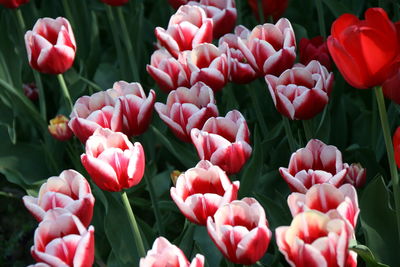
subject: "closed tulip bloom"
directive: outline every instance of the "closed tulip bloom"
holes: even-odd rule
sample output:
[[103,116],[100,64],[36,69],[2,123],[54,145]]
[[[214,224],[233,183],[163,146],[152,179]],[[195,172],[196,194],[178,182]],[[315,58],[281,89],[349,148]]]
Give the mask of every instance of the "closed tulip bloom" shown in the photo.
[[129,188],[139,183],[144,175],[145,161],[145,157],[142,145],[137,142],[132,144],[124,133],[114,132],[108,129],[99,128],[86,142],[86,153],[81,155],[81,160],[83,165],[97,186],[104,190],[114,192]]
[[288,184],[292,192],[297,192],[305,194],[309,188],[310,188],[315,184],[329,183],[336,187],[340,187],[344,181],[347,171],[343,164],[341,152],[334,146],[325,144],[321,141],[316,139],[311,139],[304,148],[299,149],[291,156],[288,168],[279,167],[279,172],[283,178]]
[[175,14],[171,16],[167,30],[160,27],[155,28],[155,34],[161,46],[165,47],[172,56],[178,58],[180,52],[193,49],[196,46],[202,43],[208,43],[212,42],[213,30],[213,24],[212,20],[208,18],[204,10],[199,7],[190,5],[186,5],[180,7]]
[[155,101],[156,97],[154,90],[150,90],[148,97],[146,97],[145,93],[140,83],[128,83],[124,81],[118,81],[120,82],[115,82],[112,89],[108,89],[107,92],[116,102],[120,101],[123,119],[123,127],[122,132],[129,136],[137,136],[145,132],[149,126],[151,119]]
[[200,161],[195,167],[188,170],[180,175],[177,180],[176,187],[172,187],[170,191],[172,198],[180,210],[185,216],[189,220],[194,223],[201,225],[206,225],[208,216],[213,216],[219,207],[225,204],[237,199],[237,195],[239,188],[239,181],[232,183],[223,170],[217,166],[212,165],[209,161]]
[[264,76],[268,74],[271,74],[276,76],[281,74],[283,71],[292,67],[296,57],[296,53],[295,51],[296,45],[294,32],[292,27],[290,21],[285,18],[281,18],[275,25],[268,23],[256,26],[251,32],[247,39],[247,43],[241,40],[238,41],[239,47],[245,57],[249,63],[257,72],[259,76]]
[[190,132],[193,128],[197,128],[201,129],[206,121],[211,117],[218,116],[218,110],[215,103],[214,94],[211,88],[201,82],[198,82],[190,88],[180,87],[169,93],[166,104],[158,103],[155,104],[155,108],[161,118],[179,139],[185,142],[191,142]]
[[245,119],[239,111],[234,110],[227,113],[225,117],[210,118],[206,122],[201,130],[197,129],[192,129],[191,134],[192,141],[196,148],[200,159],[210,161],[212,164],[217,165],[222,169],[229,174],[234,174],[239,172],[251,155],[252,149],[249,143],[250,141],[250,133]]
[[13,8],[11,9],[17,8],[21,5],[29,2],[29,0],[0,0],[0,5],[2,5],[7,8]]
[[156,50],[152,55],[150,61],[150,65],[145,66],[147,71],[157,83],[161,90],[167,93],[181,86],[186,87],[190,86],[190,74],[186,64],[181,62],[170,55],[166,49],[162,48],[163,49]]
[[[229,81],[240,84],[246,84],[252,81],[257,78],[257,73],[249,63],[239,48],[238,39],[240,37],[241,41],[246,43],[250,32],[247,28],[241,25],[235,27],[234,34],[229,33],[223,36],[219,40],[219,47],[222,49],[230,49],[230,62],[229,60],[230,68],[230,72]],[[225,42],[228,46],[222,46]]]
[[69,120],[63,115],[57,115],[54,119],[50,120],[50,125],[48,125],[48,129],[50,134],[56,139],[61,141],[65,141],[70,139],[73,135],[73,131],[69,128],[68,124]]
[[349,184],[345,184],[338,188],[330,184],[316,184],[309,189],[305,194],[295,192],[289,195],[287,202],[293,217],[300,213],[311,209],[313,210],[317,210],[323,213],[328,213],[333,211],[339,213],[343,219],[349,223],[350,227],[355,228],[359,212],[357,192],[353,186]]
[[328,38],[328,48],[333,59],[346,81],[352,86],[356,88],[363,89],[383,84],[387,77],[390,67],[400,51],[400,45],[396,30],[394,23],[390,21],[385,11],[380,8],[369,8],[365,13],[365,20],[360,20],[355,16],[351,14],[345,14],[339,17],[332,25],[331,34]]
[[352,238],[353,234],[346,225],[345,221],[314,210],[310,210],[297,214],[294,218],[290,226],[283,226],[276,228],[276,238],[279,249],[289,264],[293,267],[297,266],[318,267],[335,267],[339,266],[346,267],[353,267],[357,266],[357,254],[348,249],[350,239]]
[[70,169],[71,170],[65,170],[58,176],[50,177],[40,188],[39,193],[37,198],[30,196],[23,196],[23,202],[26,207],[38,221],[42,221],[48,211],[58,208],[62,208],[70,212],[78,217],[82,223],[86,226],[90,224],[92,218],[94,205],[95,200],[91,192],[90,186],[85,178],[81,174],[74,170]]
[[271,75],[266,75],[265,79],[268,85],[269,91],[277,110],[282,114],[291,119],[304,120],[311,119],[323,110],[329,100],[329,96],[333,85],[333,74],[328,72],[326,68],[317,61],[313,60],[306,66],[296,66],[283,72],[279,77]]
[[[214,44],[205,43],[197,46],[191,51],[184,53],[184,57],[186,58],[189,69],[191,73],[190,80],[192,85],[200,81],[206,84],[213,89],[214,92],[220,91],[228,83],[229,75],[229,69],[230,53],[229,49],[221,47],[219,48],[213,45]],[[223,46],[227,46],[224,43]]]
[[101,0],[101,2],[102,2],[109,5],[114,6],[120,6],[125,4],[129,2],[129,0]]
[[75,57],[76,49],[76,44],[73,32],[68,20],[62,17],[55,18],[57,19],[47,18],[40,18],[35,24],[32,31],[28,31],[25,35],[25,43],[27,51],[29,63],[30,63],[31,67],[43,73],[54,74],[61,74],[68,70],[72,65]]
[[345,179],[345,183],[351,184],[352,185],[357,188],[362,187],[365,185],[366,181],[366,169],[362,167],[362,165],[358,163],[352,163],[349,167],[347,163],[346,162],[344,168],[348,169]]
[[77,217],[68,212],[61,210],[56,210],[46,215],[45,219],[40,223],[34,234],[34,244],[31,249],[31,253],[36,261],[45,263],[51,266],[68,266],[81,267],[92,266],[94,259],[94,229],[92,225],[87,229],[84,227]]
[[[264,20],[271,16],[275,21],[279,19],[282,16],[286,9],[288,5],[289,0],[262,0],[261,3],[263,12]],[[258,2],[260,0],[247,0],[247,1],[250,6],[252,10],[254,15],[259,19],[259,14],[258,9],[259,11]]]
[[271,237],[271,232],[269,228],[264,209],[254,198],[245,198],[241,200],[236,200],[219,208],[213,217],[209,217],[207,221],[207,229],[210,236],[213,241],[224,256],[233,263],[247,265],[252,265],[262,258],[267,250]]
[[38,88],[37,88],[35,83],[29,83],[27,84],[23,84],[23,89],[24,95],[32,101],[34,101],[38,100],[39,94]]
[[99,128],[107,128],[120,133],[123,129],[123,114],[120,100],[113,99],[107,92],[101,91],[89,96],[81,96],[76,102],[71,113],[70,118],[69,126],[75,135],[83,143]]
[[311,39],[303,38],[300,41],[299,45],[300,59],[300,63],[306,65],[313,60],[317,60],[318,61],[329,70],[333,69],[330,56],[327,44],[322,36],[317,36]]
[[166,239],[163,237],[159,237],[154,241],[152,249],[148,251],[146,257],[140,259],[139,267],[204,267],[204,255],[197,254],[190,264],[183,252],[176,246],[172,244]]
[[400,168],[400,127],[398,127],[395,132],[393,138],[394,154],[397,167]]

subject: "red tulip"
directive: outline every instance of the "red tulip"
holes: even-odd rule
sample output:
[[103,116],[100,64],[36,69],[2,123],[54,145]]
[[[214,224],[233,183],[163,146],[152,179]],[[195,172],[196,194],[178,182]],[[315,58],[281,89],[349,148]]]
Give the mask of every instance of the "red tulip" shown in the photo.
[[[246,27],[240,25],[235,28],[235,34],[227,34],[223,36],[219,40],[219,45],[220,49],[230,49],[230,75],[229,80],[240,84],[247,84],[256,79],[257,75],[256,71],[252,67],[247,61],[240,49],[239,50],[238,38],[240,38],[242,42],[246,43],[250,32]],[[229,46],[227,47],[222,45],[225,43]]]
[[305,120],[312,118],[322,111],[328,102],[330,93],[333,85],[333,74],[328,72],[326,68],[317,61],[313,60],[306,66],[296,66],[283,72],[279,77],[271,75],[266,75],[265,77],[271,96],[278,111],[291,119]]
[[154,90],[150,90],[150,92],[147,98],[142,87],[139,83],[128,83],[124,81],[118,81],[120,82],[115,82],[112,89],[108,89],[107,92],[116,102],[119,100],[121,104],[121,108],[123,116],[123,128],[122,132],[129,136],[136,136],[141,134],[145,132],[149,126],[152,115],[154,105],[156,96]]
[[123,128],[123,114],[120,100],[116,100],[110,96],[107,92],[101,91],[90,96],[81,96],[76,102],[70,116],[69,126],[73,132],[80,140],[83,144],[98,128],[108,128],[119,133]]
[[313,60],[317,60],[318,61],[329,70],[333,69],[330,56],[327,44],[322,36],[317,36],[311,39],[303,38],[300,41],[299,45],[300,59],[300,63],[306,65]]
[[148,251],[146,257],[140,259],[139,267],[204,267],[204,255],[197,254],[190,264],[183,252],[176,246],[171,244],[168,240],[163,237],[159,237],[154,241],[152,249]]
[[235,0],[201,0],[199,1],[192,1],[188,2],[189,5],[193,5],[198,6],[204,9],[207,15],[207,17],[213,19],[213,34],[214,38],[218,38],[223,35],[232,31],[236,24],[237,12],[235,5]]
[[159,49],[154,52],[151,57],[150,64],[146,68],[147,72],[151,75],[158,85],[164,92],[168,93],[171,91],[176,89],[181,86],[186,87],[190,86],[190,76],[189,71],[186,64],[179,61],[170,55],[166,49]]
[[29,2],[29,0],[0,0],[0,5],[2,5],[7,8],[17,8],[21,5]]
[[65,141],[70,139],[73,135],[73,131],[69,128],[68,124],[69,120],[63,115],[57,115],[54,119],[50,120],[50,124],[48,126],[48,130],[51,135],[56,139],[61,141]]
[[336,212],[347,222],[349,223],[350,227],[355,228],[359,212],[357,193],[353,185],[345,184],[338,188],[330,184],[316,184],[309,189],[305,194],[295,192],[290,194],[287,200],[291,213],[293,217],[300,213],[310,209],[319,211],[323,213]]
[[125,4],[129,2],[129,0],[101,0],[101,2],[102,2],[109,5],[114,6],[120,6]]
[[172,198],[180,210],[188,220],[200,225],[206,225],[208,216],[213,216],[219,207],[225,204],[237,199],[237,195],[239,187],[239,181],[232,183],[223,170],[217,166],[212,165],[209,161],[200,161],[195,167],[188,170],[180,175],[177,180],[176,187],[172,187],[170,191]]
[[349,167],[347,163],[345,163],[343,167],[348,169],[345,179],[345,183],[351,184],[352,185],[357,188],[364,186],[366,181],[366,169],[361,166],[361,164],[357,163],[352,163]]
[[276,238],[279,249],[291,266],[322,267],[320,266],[333,267],[341,266],[344,267],[353,267],[357,266],[357,253],[348,250],[349,242],[353,235],[342,219],[333,218],[326,214],[313,210],[309,210],[295,216],[290,226],[283,226],[276,228]]
[[369,8],[365,13],[365,20],[360,20],[355,16],[351,14],[345,14],[339,17],[332,25],[331,34],[328,38],[328,48],[333,59],[346,81],[355,88],[363,89],[383,84],[387,78],[390,68],[400,51],[400,44],[394,23],[390,21],[385,11],[380,8]]
[[229,174],[238,173],[251,155],[252,149],[249,144],[250,140],[249,139],[250,133],[245,119],[239,111],[234,110],[229,112],[225,117],[210,118],[206,122],[201,130],[197,129],[192,129],[191,134],[192,141],[196,148],[200,159],[204,160],[208,160],[213,164],[218,166]]
[[36,101],[38,99],[39,93],[35,83],[29,83],[27,84],[23,84],[23,89],[24,95],[32,101]]
[[324,143],[316,139],[312,139],[308,143],[305,148],[302,148],[293,153],[290,160],[288,168],[279,167],[279,172],[283,178],[288,184],[292,192],[299,192],[305,194],[309,188],[310,188],[315,184],[328,183],[338,187],[343,183],[348,170],[343,165],[341,152],[334,146],[324,144]]
[[[229,70],[230,52],[227,47],[223,48],[219,48],[213,45],[214,44],[205,43],[197,46],[191,51],[188,51],[183,54],[183,57],[187,59],[187,63],[191,73],[190,80],[191,84],[193,85],[198,82],[203,82],[212,88],[214,92],[220,91],[228,83],[229,75]],[[226,53],[222,52],[225,51]]]
[[295,49],[296,47],[294,31],[289,20],[282,18],[275,25],[267,23],[263,25],[259,25],[254,28],[248,37],[246,43],[240,39],[238,41],[239,47],[245,57],[249,63],[257,72],[259,76],[264,76],[268,74],[279,75],[285,70],[292,67],[296,57]]
[[160,27],[155,28],[155,34],[161,46],[165,47],[172,56],[178,58],[180,52],[193,49],[196,46],[203,43],[209,43],[212,41],[213,27],[213,23],[211,19],[207,18],[205,11],[199,7],[188,5],[180,7],[174,15],[170,19],[167,30]]
[[30,196],[23,196],[23,202],[26,207],[38,221],[42,221],[48,211],[57,208],[62,208],[77,216],[86,227],[90,224],[92,218],[95,198],[92,195],[90,187],[86,179],[79,173],[74,170],[65,170],[58,176],[51,177],[40,187],[39,194],[37,198]]
[[398,127],[393,137],[393,142],[395,158],[396,163],[398,168],[400,168],[400,127]]
[[44,73],[55,74],[65,73],[72,65],[75,57],[76,49],[76,45],[74,35],[71,27],[67,19],[60,17],[55,19],[49,18],[40,18],[35,24],[32,31],[28,31],[25,35],[25,41],[29,62],[32,68]]
[[[288,5],[289,0],[262,0],[261,3],[263,12],[264,20],[266,20],[270,15],[275,21],[277,20],[282,16],[286,9]],[[248,0],[248,4],[249,4],[255,16],[259,19],[259,12],[258,1],[260,0]]]
[[32,256],[39,262],[43,262],[51,266],[68,266],[81,267],[92,266],[94,259],[94,229],[91,225],[88,230],[84,227],[77,217],[64,210],[56,210],[47,214],[43,221],[39,225],[35,232],[34,239],[34,245],[31,249]]
[[201,82],[199,82],[190,88],[180,87],[175,90],[170,92],[166,104],[158,103],[155,104],[155,108],[161,118],[168,126],[178,138],[185,142],[191,142],[190,132],[193,128],[197,128],[201,129],[206,121],[211,117],[218,116],[218,110],[215,104],[214,94],[210,87]]
[[145,155],[141,144],[137,142],[132,144],[124,133],[114,132],[108,129],[99,128],[86,142],[86,154],[81,154],[81,160],[83,165],[95,183],[102,189],[108,191],[120,191],[125,188],[129,188],[139,183],[144,175],[145,161]]
[[[400,84],[400,53],[399,53],[396,59],[390,68],[391,69],[388,73],[388,76],[382,86],[383,92],[386,97],[392,100],[398,104],[400,104],[400,96],[399,92]],[[395,23],[396,30],[397,32],[398,42],[400,45],[400,21],[399,21]]]
[[245,198],[240,201],[238,199],[219,208],[213,217],[208,217],[207,224],[207,229],[210,236],[213,241],[224,256],[235,264],[252,265],[262,258],[268,248],[271,237],[271,232],[268,227],[268,222],[266,218],[265,212],[261,205],[253,198]]

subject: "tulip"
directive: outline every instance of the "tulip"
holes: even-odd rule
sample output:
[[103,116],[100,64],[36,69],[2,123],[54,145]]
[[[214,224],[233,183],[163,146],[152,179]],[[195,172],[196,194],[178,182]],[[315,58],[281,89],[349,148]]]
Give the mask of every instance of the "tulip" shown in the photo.
[[315,210],[309,210],[295,216],[290,226],[282,226],[275,229],[277,244],[279,249],[289,264],[294,267],[296,266],[319,267],[323,266],[330,267],[342,266],[345,267],[353,267],[357,266],[357,255],[354,251],[349,251],[348,246],[353,234],[342,219],[334,218]]
[[155,108],[161,118],[168,126],[178,138],[185,142],[190,142],[191,140],[190,133],[193,128],[197,128],[201,129],[208,118],[218,116],[218,110],[215,104],[214,94],[210,87],[201,82],[199,82],[190,88],[180,87],[175,90],[170,92],[166,104],[158,103],[155,104]]
[[92,218],[94,205],[95,200],[91,192],[90,186],[85,178],[81,174],[74,170],[70,169],[71,170],[65,170],[58,176],[49,177],[46,182],[40,187],[39,194],[37,198],[30,196],[23,196],[23,202],[26,207],[38,221],[42,221],[48,211],[57,208],[62,208],[77,216],[86,227],[90,224]]
[[327,44],[322,36],[317,36],[311,39],[303,38],[299,42],[300,62],[304,65],[306,65],[313,60],[317,60],[330,71],[332,69],[332,65],[330,56]]
[[235,0],[201,0],[199,1],[191,1],[187,4],[198,6],[204,9],[207,15],[207,17],[213,19],[213,34],[214,38],[218,38],[223,35],[232,31],[236,24],[237,12],[235,5]]
[[180,7],[175,14],[171,16],[167,30],[160,27],[155,28],[155,34],[161,46],[165,47],[171,55],[177,58],[181,51],[190,50],[196,46],[203,43],[209,43],[212,41],[213,29],[213,24],[212,20],[208,18],[204,10],[196,6],[186,5]]
[[[285,11],[288,5],[289,0],[262,0],[261,3],[263,12],[264,20],[271,16],[275,21],[281,17]],[[254,15],[260,20],[259,16],[259,12],[258,1],[260,0],[247,0],[247,1],[250,6],[252,10]]]
[[[251,32],[245,27],[240,25],[234,29],[235,34],[227,34],[223,36],[219,39],[219,45],[220,49],[230,49],[230,62],[229,60],[230,68],[230,75],[229,80],[235,83],[242,84],[246,84],[251,82],[257,77],[257,73],[247,61],[240,49],[239,50],[238,38],[240,38],[242,42],[247,42],[247,39]],[[223,47],[223,43],[227,43],[228,47],[224,46]]]
[[288,168],[279,167],[279,172],[283,178],[288,184],[292,192],[297,192],[305,194],[309,188],[310,188],[315,184],[328,183],[333,185],[336,187],[340,187],[344,181],[347,171],[343,164],[341,152],[334,146],[325,144],[319,140],[315,139],[311,139],[304,148],[299,149],[291,156]]
[[34,244],[31,249],[31,254],[37,261],[46,263],[51,266],[70,266],[79,267],[92,266],[94,259],[94,229],[91,225],[87,231],[77,217],[68,212],[57,210],[49,213],[39,225],[34,234]]
[[107,92],[117,103],[118,99],[121,103],[121,108],[123,116],[123,133],[129,136],[136,136],[141,134],[145,132],[149,126],[152,115],[154,105],[156,96],[154,90],[150,90],[149,96],[147,98],[142,87],[139,83],[128,83],[124,81],[121,81],[114,83],[114,84],[112,89],[108,89]]
[[346,81],[352,86],[356,88],[363,89],[375,86],[382,85],[390,72],[390,68],[400,51],[400,44],[394,23],[390,21],[385,11],[380,8],[369,8],[365,13],[365,20],[360,20],[355,16],[351,14],[345,14],[339,17],[332,25],[331,34],[328,38],[328,48],[333,59]]
[[17,8],[21,5],[29,2],[29,0],[0,0],[0,5],[2,5],[7,8],[11,8],[13,9]]
[[107,92],[101,91],[90,96],[81,96],[76,102],[70,116],[69,126],[73,132],[80,140],[83,144],[98,128],[108,128],[119,133],[123,128],[123,115],[120,100],[113,99]]
[[330,93],[333,85],[333,74],[328,72],[326,68],[317,61],[313,60],[306,66],[296,66],[283,72],[279,77],[271,75],[266,75],[265,79],[267,83],[272,98],[277,110],[285,116],[291,119],[304,120],[312,118],[322,111],[328,102]]
[[361,166],[361,164],[357,163],[352,163],[349,167],[347,163],[345,163],[343,167],[348,169],[345,179],[345,183],[351,184],[352,185],[357,188],[362,187],[365,185],[366,179],[366,169]]
[[63,115],[57,115],[54,119],[50,120],[50,125],[48,125],[48,130],[51,135],[56,139],[61,141],[65,141],[70,139],[73,135],[73,131],[69,128],[68,124],[69,120]]
[[239,111],[234,110],[229,112],[225,117],[210,118],[206,122],[201,130],[197,129],[192,129],[191,134],[192,141],[196,148],[200,159],[210,161],[212,164],[217,165],[222,169],[229,174],[238,173],[251,155],[252,149],[249,144],[250,140],[249,139],[250,133],[245,119]]
[[200,161],[195,167],[188,170],[180,175],[177,180],[176,187],[172,187],[170,191],[172,198],[180,210],[185,216],[189,220],[194,223],[201,225],[206,225],[207,219],[209,216],[213,216],[219,207],[225,204],[237,199],[237,195],[239,187],[239,181],[232,183],[223,170],[217,166],[212,165],[209,161]]
[[115,6],[120,6],[124,5],[130,1],[128,0],[102,0],[100,1],[108,5]]
[[38,99],[39,93],[38,88],[37,88],[35,83],[29,83],[27,84],[23,84],[23,89],[24,95],[32,101],[36,101]]
[[148,251],[146,257],[140,259],[139,267],[204,267],[204,255],[197,254],[190,264],[183,252],[176,246],[171,244],[168,240],[163,237],[159,237],[154,241],[152,249]]
[[[169,3],[173,8],[178,9],[180,6],[185,5],[190,1],[188,0],[168,0]],[[198,1],[200,0],[195,0]]]
[[245,198],[241,200],[236,200],[219,208],[213,217],[208,217],[207,224],[207,228],[209,235],[214,243],[225,257],[234,263],[238,264],[251,265],[261,259],[267,250],[271,237],[271,232],[269,228],[264,209],[254,198]]
[[74,35],[71,26],[67,19],[60,17],[55,19],[49,18],[40,18],[35,24],[32,31],[28,31],[25,35],[25,42],[30,66],[40,72],[51,74],[61,74],[68,70],[72,65],[75,57],[76,49],[76,45]]
[[268,74],[276,75],[274,76],[280,75],[283,71],[292,67],[296,57],[295,49],[296,47],[294,31],[289,20],[282,18],[275,25],[268,23],[256,26],[251,32],[247,39],[247,43],[240,39],[238,40],[239,48],[249,63],[257,72],[260,77]]
[[309,189],[305,194],[295,192],[290,194],[287,200],[291,213],[293,217],[300,213],[311,209],[313,210],[317,210],[323,213],[328,213],[332,211],[338,212],[345,221],[349,223],[350,227],[354,228],[356,227],[359,211],[357,193],[353,185],[345,184],[338,188],[330,184],[316,184]]
[[151,57],[150,64],[146,68],[147,71],[157,83],[161,90],[167,93],[181,86],[186,87],[190,86],[190,76],[189,71],[186,64],[179,61],[170,55],[166,49],[159,49],[154,52]]
[[145,155],[141,144],[137,142],[132,144],[124,133],[114,132],[108,129],[99,128],[86,142],[86,153],[81,155],[81,160],[83,165],[97,186],[104,190],[114,192],[129,188],[139,183],[144,175],[145,161]]
[[400,168],[400,128],[399,126],[396,130],[394,135],[393,138],[394,154],[397,167]]
[[[230,52],[227,47],[223,48],[219,48],[213,45],[214,44],[205,43],[197,46],[191,51],[189,51],[183,54],[185,59],[187,59],[187,63],[191,73],[190,79],[190,83],[193,85],[199,81],[203,82],[212,88],[214,92],[220,91],[227,84],[229,77],[229,72]],[[228,53],[224,53],[224,51]]]

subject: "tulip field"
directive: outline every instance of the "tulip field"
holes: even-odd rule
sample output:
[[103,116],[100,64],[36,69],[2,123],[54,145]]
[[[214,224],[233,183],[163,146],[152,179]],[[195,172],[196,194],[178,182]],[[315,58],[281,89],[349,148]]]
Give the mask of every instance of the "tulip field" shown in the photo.
[[400,188],[398,171],[400,161],[400,2],[395,0],[16,0],[0,0],[0,266],[149,267],[296,267],[400,267]]

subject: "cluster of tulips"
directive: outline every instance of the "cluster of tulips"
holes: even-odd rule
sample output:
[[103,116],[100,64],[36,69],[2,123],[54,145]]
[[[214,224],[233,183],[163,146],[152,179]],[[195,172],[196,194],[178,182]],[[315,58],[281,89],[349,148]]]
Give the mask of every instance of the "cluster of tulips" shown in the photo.
[[[231,110],[224,117],[220,116],[214,94],[220,92],[228,83],[247,84],[263,76],[276,109],[284,116],[292,120],[308,120],[320,113],[328,103],[334,80],[332,58],[347,82],[359,89],[382,85],[385,96],[400,103],[400,98],[396,88],[400,85],[400,23],[392,23],[383,9],[369,8],[363,21],[350,14],[341,15],[332,26],[332,33],[326,43],[320,35],[310,40],[301,39],[299,61],[296,65],[296,39],[290,20],[280,17],[287,5],[287,0],[275,7],[271,4],[264,5],[263,15],[272,17],[277,22],[258,25],[251,30],[235,23],[237,15],[234,0],[202,0],[198,1],[168,0],[177,11],[171,17],[166,29],[157,26],[154,33],[158,41],[146,69],[162,91],[168,94],[166,103],[156,102],[156,93],[151,89],[147,95],[140,83],[120,81],[114,83],[113,88],[76,99],[68,119],[61,115],[50,121],[49,132],[58,140],[67,140],[74,135],[85,145],[85,152],[81,156],[81,162],[95,184],[102,190],[121,193],[122,199],[126,200],[125,190],[137,185],[144,175],[146,164],[144,150],[140,142],[131,142],[130,138],[143,134],[149,127],[154,109],[176,137],[183,142],[192,143],[200,159],[197,165],[179,174],[170,192],[170,196],[181,212],[190,222],[206,227],[210,238],[227,260],[236,264],[251,265],[259,261],[268,249],[272,236],[265,210],[255,198],[247,197],[237,200],[241,182],[231,180],[227,175],[238,174],[251,156],[250,132],[245,117],[237,110]],[[316,139],[310,139],[305,147],[292,152],[288,168],[280,167],[279,172],[292,192],[286,200],[293,218],[291,225],[275,228],[275,239],[279,249],[291,266],[357,266],[357,254],[348,248],[350,240],[354,239],[359,211],[356,187],[364,186],[367,172],[361,165],[344,163],[339,149]],[[41,186],[38,197],[24,196],[24,204],[39,222],[31,251],[37,266],[91,266],[94,261],[94,228],[90,225],[93,213],[94,199],[88,181],[76,170],[65,170],[57,177],[51,177]],[[61,75],[73,65],[77,47],[72,29],[66,18],[40,18],[31,31],[25,33],[25,42],[30,66],[43,73]],[[162,236],[156,239],[151,250],[145,255],[140,231],[135,231],[135,239],[142,267],[161,266],[204,266],[206,258],[198,253],[190,263],[181,250]],[[6,7],[15,8],[28,1],[1,1]],[[400,151],[400,129],[394,139],[395,152]],[[123,5],[129,1],[101,0],[108,5]],[[25,93],[37,98],[37,92],[26,85]],[[248,1],[257,16],[257,1]],[[392,177],[395,194],[398,186],[398,178]],[[68,88],[64,87],[64,95],[69,100]],[[400,166],[400,152],[395,154]],[[388,152],[393,146],[388,139]],[[134,219],[130,225],[138,228]],[[393,154],[388,160],[394,162]]]

